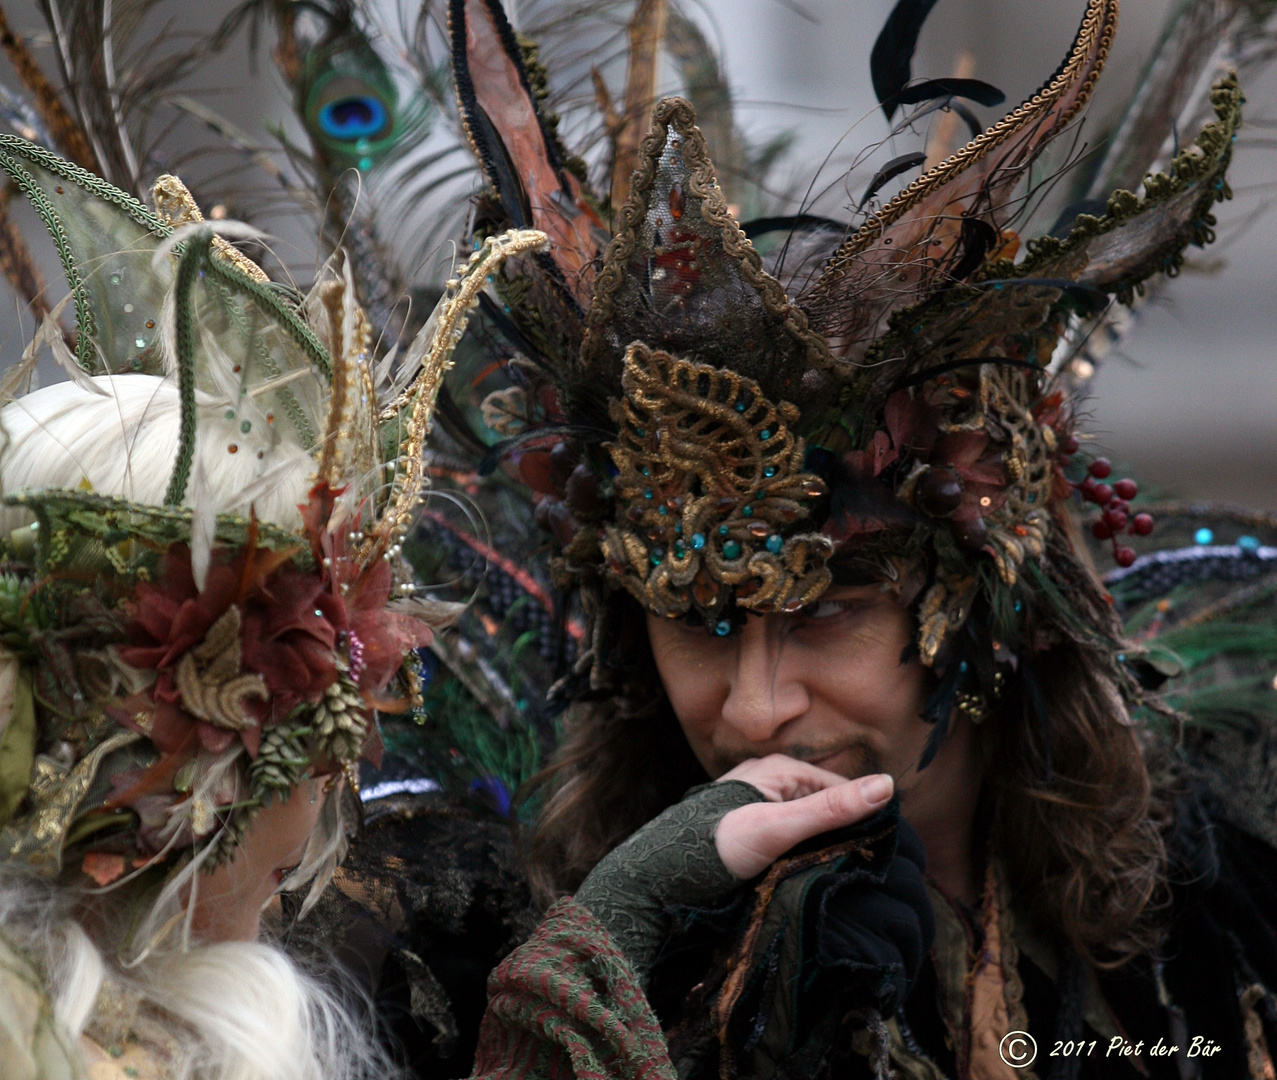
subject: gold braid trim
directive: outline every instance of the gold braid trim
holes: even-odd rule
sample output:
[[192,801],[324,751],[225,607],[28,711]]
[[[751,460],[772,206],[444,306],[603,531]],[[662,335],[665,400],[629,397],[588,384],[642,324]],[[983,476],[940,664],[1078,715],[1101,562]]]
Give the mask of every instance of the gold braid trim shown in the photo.
[[1256,1007],[1267,995],[1266,989],[1260,984],[1253,984],[1246,989],[1240,999],[1248,1066],[1248,1080],[1277,1080],[1277,1072],[1263,1032],[1263,1025]]
[[[1024,990],[1023,982],[1018,968],[1020,952],[1015,936],[1014,918],[1011,911],[1009,887],[1001,867],[995,861],[990,860],[989,876],[990,886],[994,893],[1001,947],[1001,960],[1008,1025],[1008,1031],[1027,1031],[1029,1023],[1026,1009],[1023,1002]],[[1029,1067],[1014,1071],[1014,1075],[1025,1080],[1037,1080],[1036,1075]]]
[[753,381],[737,373],[678,358],[635,342],[626,354],[623,378],[624,399],[612,402],[611,413],[618,426],[618,441],[607,448],[618,471],[613,487],[617,506],[616,524],[605,528],[600,542],[608,571],[653,613],[673,618],[694,607],[708,620],[718,617],[733,593],[738,605],[756,611],[795,611],[813,601],[829,585],[830,573],[825,565],[834,545],[819,532],[785,536],[809,511],[807,504],[825,494],[825,485],[817,476],[802,471],[806,446],[785,425],[797,419],[798,411],[791,403],[771,404]]
[[1056,121],[1056,127],[1061,128],[1071,121],[1087,103],[1106,61],[1115,34],[1119,0],[1089,0],[1073,49],[1059,71],[1049,83],[1016,109],[949,157],[913,181],[876,214],[870,217],[831,258],[826,269],[805,301],[809,308],[815,304],[817,297],[848,272],[851,260],[881,238],[888,228],[926,197],[948,184],[959,175],[1030,126],[1040,121],[1074,88],[1078,88],[1076,100]]
[[[172,174],[161,174],[152,187],[152,197],[158,215],[174,229],[187,224],[202,223],[205,219],[194,198],[181,180]],[[269,283],[269,278],[259,266],[221,236],[213,236],[212,249],[214,253],[251,279],[260,283]]]
[[434,405],[446,371],[452,367],[452,355],[465,332],[471,312],[478,307],[480,293],[507,258],[544,249],[548,242],[546,234],[533,230],[511,230],[496,237],[489,237],[447,284],[449,294],[436,307],[437,322],[421,368],[411,384],[383,414],[383,421],[407,411],[406,438],[400,445],[397,469],[390,503],[361,555],[361,561],[384,555],[411,526],[424,481],[423,447],[433,419]]

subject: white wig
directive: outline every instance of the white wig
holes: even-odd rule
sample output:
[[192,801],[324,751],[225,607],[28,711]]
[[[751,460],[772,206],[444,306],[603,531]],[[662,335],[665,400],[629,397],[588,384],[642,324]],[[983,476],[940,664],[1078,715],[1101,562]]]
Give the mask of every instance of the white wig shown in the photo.
[[72,916],[73,897],[46,882],[28,881],[0,872],[0,933],[39,968],[65,1045],[74,1045],[81,1034],[110,1039],[113,1017],[96,1015],[104,990],[118,1005],[122,996],[164,1025],[166,1050],[176,1057],[164,1063],[166,1080],[395,1080],[403,1074],[373,1038],[371,1005],[347,983],[342,989],[331,978],[316,978],[278,947],[266,942],[230,942],[156,951],[134,967],[124,968],[104,953]]
[[[32,489],[89,487],[96,493],[157,506],[163,503],[178,449],[181,416],[179,388],[173,380],[142,374],[127,374],[61,382],[29,393],[0,409],[0,425],[6,445],[0,450],[0,487],[6,495]],[[298,505],[304,503],[316,466],[306,452],[292,443],[272,439],[270,431],[242,431],[238,420],[225,418],[226,403],[199,392],[193,472],[203,475],[203,494],[214,512],[248,513],[250,499],[258,518],[293,530],[301,527]],[[9,506],[0,515],[0,526],[10,530],[29,520],[27,512]],[[196,497],[195,485],[188,484],[186,502]]]

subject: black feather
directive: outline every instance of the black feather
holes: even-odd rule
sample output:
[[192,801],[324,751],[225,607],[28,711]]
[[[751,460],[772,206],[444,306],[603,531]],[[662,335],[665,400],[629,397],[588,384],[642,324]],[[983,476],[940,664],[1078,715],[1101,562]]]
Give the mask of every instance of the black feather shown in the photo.
[[943,97],[963,98],[985,106],[995,106],[1005,102],[1007,96],[1001,90],[981,80],[948,77],[929,80],[904,87],[897,91],[893,99],[896,104],[906,105],[919,103]]
[[961,227],[960,239],[962,246],[962,254],[958,261],[949,271],[954,281],[963,281],[976,271],[983,263],[987,254],[999,240],[999,233],[995,228],[982,218],[964,215]]
[[615,437],[615,433],[603,431],[583,425],[546,425],[505,439],[489,448],[479,464],[478,471],[481,476],[489,476],[506,456],[537,441],[543,441],[548,445],[552,442],[568,438],[591,444],[605,441]]
[[969,108],[956,99],[950,99],[947,107],[951,108],[967,125],[972,138],[977,138],[985,128]]
[[530,228],[532,220],[531,211],[525,188],[502,140],[486,114],[476,103],[472,108],[471,116],[477,130],[476,143],[482,147],[481,159],[512,227],[521,229]]
[[811,214],[792,215],[758,218],[740,224],[740,228],[746,237],[751,240],[771,232],[780,231],[794,232],[822,228],[844,233],[849,232],[849,226],[835,220]]
[[896,385],[897,390],[923,384],[943,374],[966,367],[973,367],[985,364],[993,364],[1037,371],[1042,370],[1040,365],[1035,362],[992,355],[962,358],[929,367],[911,374]]
[[953,656],[946,665],[937,685],[925,702],[922,713],[922,720],[933,725],[933,729],[925,745],[918,763],[919,771],[925,769],[936,756],[948,732],[950,719],[957,703],[957,697],[969,674],[969,666]]
[[874,175],[869,184],[857,207],[859,211],[869,200],[885,183],[907,171],[925,163],[927,155],[921,152],[912,152],[895,157],[888,162]]
[[480,310],[485,318],[492,323],[505,340],[525,357],[543,366],[538,351],[529,341],[511,318],[487,292],[480,292],[479,297]]
[[440,387],[436,403],[436,415],[441,427],[453,440],[457,442],[471,455],[479,455],[486,452],[487,446],[473,430],[460,407],[456,402],[446,384]]
[[872,85],[889,121],[899,104],[898,94],[912,78],[912,60],[922,26],[937,0],[898,0],[878,36],[871,52],[870,65]]

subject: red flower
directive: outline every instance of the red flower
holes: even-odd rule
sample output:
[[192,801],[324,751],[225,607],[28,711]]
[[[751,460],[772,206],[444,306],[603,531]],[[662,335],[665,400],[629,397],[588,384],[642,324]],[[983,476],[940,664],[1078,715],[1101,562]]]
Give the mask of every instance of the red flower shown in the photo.
[[256,754],[261,724],[282,718],[300,701],[317,702],[337,674],[335,650],[340,632],[345,629],[345,607],[327,591],[321,575],[300,571],[289,561],[293,552],[274,552],[256,547],[251,537],[249,547],[232,563],[214,560],[202,592],[196,589],[185,544],[170,547],[159,582],[139,584],[131,611],[133,618],[128,634],[129,643],[118,650],[121,659],[135,668],[155,670],[158,676],[148,695],[124,703],[125,711],[135,714],[148,696],[155,709],[146,733],[163,753],[172,751],[192,724],[196,725],[202,747],[214,753],[225,749],[235,739],[236,731],[194,717],[183,708],[175,671],[182,657],[204,640],[211,626],[234,605],[240,609],[241,671],[260,674],[271,694],[270,702],[248,702],[258,722],[237,732],[250,753]]
[[[168,550],[159,581],[137,586],[127,644],[118,649],[121,660],[137,668],[157,672],[150,690],[128,698],[110,711],[120,723],[146,734],[165,755],[187,750],[193,729],[202,748],[220,753],[238,736],[250,754],[256,755],[262,726],[283,719],[298,703],[317,703],[337,677],[342,648],[349,659],[350,674],[370,706],[386,707],[399,704],[378,699],[408,651],[429,643],[432,631],[417,619],[386,610],[392,582],[391,567],[382,559],[363,570],[345,557],[344,535],[327,529],[338,492],[318,484],[302,512],[319,571],[305,572],[291,562],[296,549],[277,551],[257,547],[255,526],[243,551],[230,562],[225,551],[215,552],[203,590],[196,589],[187,546],[175,544]],[[252,722],[236,730],[195,717],[185,708],[177,682],[177,666],[188,653],[205,641],[210,629],[233,605],[239,609],[240,672],[259,675],[270,693],[269,701],[245,700]]]

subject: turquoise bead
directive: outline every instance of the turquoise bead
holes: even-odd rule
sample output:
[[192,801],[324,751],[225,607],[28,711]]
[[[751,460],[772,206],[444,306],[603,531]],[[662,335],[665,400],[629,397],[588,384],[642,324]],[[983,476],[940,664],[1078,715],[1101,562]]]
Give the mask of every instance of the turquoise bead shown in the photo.
[[779,554],[783,547],[783,540],[781,536],[777,534],[773,534],[767,538],[765,546],[770,553],[775,554]]
[[740,557],[741,553],[741,545],[736,540],[728,540],[723,546],[722,551],[724,558],[728,560],[734,560]]
[[733,626],[729,620],[720,620],[715,626],[714,631],[717,636],[724,637],[729,635]]
[[753,514],[753,506],[748,506],[743,507],[741,512],[745,516],[750,518]]

